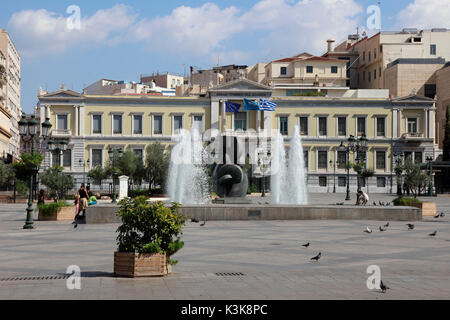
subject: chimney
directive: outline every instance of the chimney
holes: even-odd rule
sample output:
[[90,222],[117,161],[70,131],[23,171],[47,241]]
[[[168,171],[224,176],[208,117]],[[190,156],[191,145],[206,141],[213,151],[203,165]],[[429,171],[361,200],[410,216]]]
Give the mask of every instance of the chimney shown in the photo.
[[328,39],[327,42],[327,52],[333,52],[334,50],[334,46],[335,40],[333,39]]

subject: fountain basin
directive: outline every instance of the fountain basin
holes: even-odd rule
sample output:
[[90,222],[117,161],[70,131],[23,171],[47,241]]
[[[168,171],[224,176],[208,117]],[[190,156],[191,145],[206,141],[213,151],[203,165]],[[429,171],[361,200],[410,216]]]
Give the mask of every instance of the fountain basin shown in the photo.
[[[207,205],[184,205],[180,207],[180,211],[189,218],[196,218],[199,220],[217,221],[240,220],[342,220],[366,220],[389,221],[418,221],[422,220],[422,213],[420,209],[412,207],[401,206],[391,207],[369,207],[350,205],[294,205],[242,204],[209,204]],[[106,204],[87,208],[86,221],[87,224],[99,223],[116,223],[121,222],[116,215],[119,208],[117,205]]]

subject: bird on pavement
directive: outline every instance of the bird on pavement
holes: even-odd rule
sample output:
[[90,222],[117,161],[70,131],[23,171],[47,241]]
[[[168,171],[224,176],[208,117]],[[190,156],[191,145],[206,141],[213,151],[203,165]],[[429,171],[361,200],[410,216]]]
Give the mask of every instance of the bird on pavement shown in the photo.
[[381,289],[384,294],[388,288],[389,290],[390,288],[384,284],[382,280],[381,279],[380,285],[380,289]]
[[445,216],[444,212],[441,212],[440,215],[440,217],[444,217]]
[[379,229],[381,232],[386,231],[386,229],[381,227],[380,225]]
[[311,258],[310,260],[313,260],[318,261],[319,260],[321,256],[321,252],[318,252],[320,253],[316,256]]
[[374,200],[373,205],[376,206],[376,202]]
[[390,202],[389,202],[385,204],[387,205],[385,206],[390,206]]
[[200,221],[198,219],[194,218],[193,219],[192,217],[191,222],[197,223]]
[[77,228],[78,224],[76,222],[74,225],[74,229]]
[[437,232],[437,230],[433,231],[435,232],[429,234],[429,236],[433,237],[436,236]]
[[441,216],[438,212],[434,217],[435,218],[439,218]]
[[303,247],[308,248],[310,244],[309,242],[307,243],[302,245]]
[[414,228],[414,224],[405,224],[408,226],[408,230],[413,230]]
[[206,222],[205,220],[204,222],[199,225],[201,226],[205,226]]
[[385,228],[389,227],[389,222],[388,222],[384,225],[382,226]]
[[380,207],[382,204],[382,202],[380,200],[379,203]]
[[362,232],[370,233],[368,234],[372,233],[372,229],[369,228],[369,227],[365,227],[367,228]]

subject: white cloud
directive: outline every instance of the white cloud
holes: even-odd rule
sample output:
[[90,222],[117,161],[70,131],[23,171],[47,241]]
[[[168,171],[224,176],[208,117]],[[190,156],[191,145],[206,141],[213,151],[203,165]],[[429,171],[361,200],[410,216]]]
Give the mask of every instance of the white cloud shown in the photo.
[[124,5],[117,5],[110,9],[100,10],[93,15],[82,19],[81,30],[67,30],[66,25],[66,17],[42,9],[37,11],[29,10],[18,12],[11,17],[9,24],[12,33],[22,50],[28,54],[38,53],[61,52],[78,45],[97,43],[117,44],[127,42],[139,42],[150,51],[175,54],[188,59],[192,57],[201,57],[214,64],[220,55],[222,62],[239,63],[252,63],[263,57],[274,58],[293,55],[302,51],[319,54],[326,50],[326,39],[333,37],[338,41],[343,39],[348,33],[354,33],[358,24],[358,16],[363,10],[354,0],[260,0],[245,13],[234,6],[222,8],[211,2],[198,7],[182,6],[176,8],[169,14],[164,16],[139,18],[133,14],[131,8]]
[[416,28],[450,28],[450,0],[415,0],[411,3],[398,14],[397,25],[400,28],[405,28],[409,27]]
[[21,50],[22,55],[36,55],[44,53],[58,53],[63,52],[72,47],[85,44],[100,43],[113,43],[117,41],[117,36],[129,27],[136,20],[136,15],[132,14],[130,8],[124,5],[117,5],[109,9],[103,9],[98,11],[93,15],[89,17],[84,17],[81,11],[81,20],[80,29],[74,29],[70,30],[67,25],[67,16],[58,15],[54,12],[50,12],[44,9],[36,10],[24,10],[13,14],[8,24],[8,27],[16,42]]

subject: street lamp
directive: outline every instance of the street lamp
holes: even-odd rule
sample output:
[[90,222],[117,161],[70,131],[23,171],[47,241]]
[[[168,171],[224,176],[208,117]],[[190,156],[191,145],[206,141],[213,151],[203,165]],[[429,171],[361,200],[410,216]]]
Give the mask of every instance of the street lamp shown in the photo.
[[[26,118],[23,114],[21,119],[18,123],[19,127],[19,133],[24,142],[26,137],[31,144],[31,154],[35,153],[34,152],[34,141],[36,134],[37,136],[38,123],[35,119],[35,117],[33,114],[30,119],[26,121]],[[33,205],[33,180],[38,168],[31,168],[29,186],[29,195],[27,211],[27,216],[25,224],[22,229],[34,229],[33,212],[32,203]],[[52,125],[47,121],[42,124],[42,129],[41,134],[44,139],[48,137],[49,131]]]
[[429,191],[429,195],[430,197],[433,196],[433,188],[432,171],[432,165],[433,157],[429,156],[427,158],[426,156],[426,161],[430,162],[429,163],[429,174],[430,178]]
[[404,157],[403,153],[394,153],[394,161],[396,165],[395,169],[394,169],[396,174],[397,180],[397,195],[400,196],[402,195],[401,176],[401,166],[403,162],[403,157]]
[[88,167],[90,162],[89,158],[85,163],[82,159],[79,159],[79,165],[82,166],[83,166],[83,183],[86,184],[86,177],[85,173],[86,163]]
[[[368,146],[368,142],[367,138],[363,135],[357,139],[351,134],[347,140],[347,145],[345,145],[343,140],[338,148],[338,150],[346,152],[346,156],[347,178],[347,185],[346,196],[345,200],[350,200],[349,173],[350,168],[349,161],[349,152],[356,152],[357,156],[356,160],[358,164],[365,160],[365,157],[360,157],[361,155],[360,153],[367,151]],[[360,191],[360,173],[358,169],[357,173],[357,177],[358,191]]]
[[[112,203],[117,203],[116,199],[115,190],[115,181],[114,176],[116,175],[115,168],[115,157],[114,150],[111,148],[109,148],[108,153],[110,161],[112,161],[112,167],[113,171],[112,178],[113,182],[112,183]],[[120,156],[122,154],[122,150],[120,149],[117,150]]]
[[262,173],[262,193],[261,197],[265,197],[265,174],[270,166],[270,160],[267,156],[263,156],[263,157],[258,159],[258,164]]
[[48,150],[52,152],[56,151],[55,153],[58,155],[57,162],[58,165],[61,165],[61,161],[60,157],[63,152],[67,150],[68,143],[67,140],[63,139],[64,140],[52,141],[54,140],[49,140],[47,143]]

